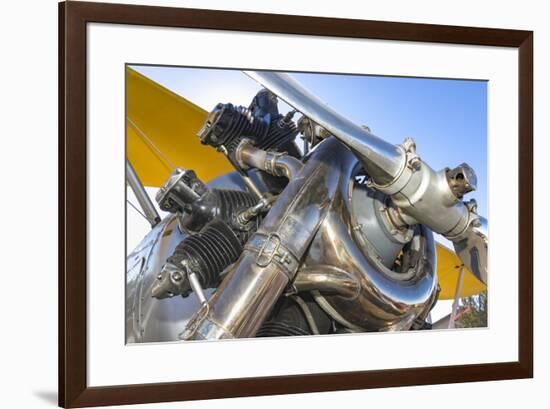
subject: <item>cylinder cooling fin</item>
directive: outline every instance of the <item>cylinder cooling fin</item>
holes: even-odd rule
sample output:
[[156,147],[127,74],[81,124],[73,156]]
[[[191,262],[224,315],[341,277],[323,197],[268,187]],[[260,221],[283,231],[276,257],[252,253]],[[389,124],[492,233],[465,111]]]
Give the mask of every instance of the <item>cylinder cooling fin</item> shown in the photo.
[[178,295],[186,297],[191,293],[191,287],[189,279],[190,274],[195,274],[202,288],[215,288],[219,283],[221,274],[225,268],[235,262],[243,250],[242,243],[233,230],[224,221],[217,219],[208,224],[201,232],[188,236],[178,244],[171,256],[168,257],[157,278],[152,290],[152,296],[158,299],[168,298]]
[[258,148],[269,150],[286,151],[290,153],[295,153],[295,147],[293,142],[298,132],[296,125],[292,120],[293,111],[285,116],[280,114],[277,107],[277,97],[273,94],[266,90],[262,90],[256,96],[249,107],[235,106],[229,103],[225,104],[219,103],[209,115],[198,135],[202,142],[217,148],[223,146],[231,155],[243,138],[251,139]]
[[189,275],[194,272],[203,288],[215,288],[219,282],[220,275],[230,264],[234,263],[243,250],[243,246],[258,227],[262,219],[261,213],[243,223],[239,219],[239,215],[257,204],[257,199],[250,193],[238,190],[210,189],[199,180],[193,171],[177,168],[159,191],[156,198],[162,210],[173,213],[177,216],[180,229],[189,234],[176,248],[173,253],[167,260],[159,274],[153,290],[153,297],[164,298],[178,295],[187,296],[191,291]]
[[167,259],[167,263],[174,265],[179,265],[183,266],[185,270],[195,272],[199,277],[201,285],[205,288],[214,288],[218,283],[220,274],[225,268],[236,260],[242,251],[242,246],[240,241],[231,228],[224,222],[220,220],[215,220],[208,225],[199,233],[189,236],[180,243],[176,248],[173,254]]
[[250,193],[241,190],[221,189],[211,189],[206,187],[203,182],[199,180],[193,171],[180,168],[177,168],[157,193],[156,199],[161,209],[177,215],[180,228],[191,234],[201,231],[207,224],[216,219],[220,219],[233,228],[243,244],[248,238],[251,231],[257,228],[260,218],[247,225],[243,225],[237,222],[236,217],[239,213],[257,204],[257,198]]

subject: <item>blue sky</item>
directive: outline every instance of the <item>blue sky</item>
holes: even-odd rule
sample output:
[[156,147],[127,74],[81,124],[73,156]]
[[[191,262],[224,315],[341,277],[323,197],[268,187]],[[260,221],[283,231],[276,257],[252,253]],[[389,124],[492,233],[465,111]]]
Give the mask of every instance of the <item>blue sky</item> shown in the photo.
[[[487,82],[481,81],[327,74],[291,73],[295,78],[332,107],[358,124],[369,126],[374,134],[395,144],[401,143],[407,135],[415,139],[419,155],[436,170],[446,167],[454,167],[464,161],[473,167],[478,177],[478,190],[465,197],[477,199],[479,213],[487,218]],[[260,87],[257,83],[238,70],[145,66],[132,66],[138,71],[155,81],[209,111],[219,102],[230,103],[247,106]],[[289,107],[281,106],[283,114]]]

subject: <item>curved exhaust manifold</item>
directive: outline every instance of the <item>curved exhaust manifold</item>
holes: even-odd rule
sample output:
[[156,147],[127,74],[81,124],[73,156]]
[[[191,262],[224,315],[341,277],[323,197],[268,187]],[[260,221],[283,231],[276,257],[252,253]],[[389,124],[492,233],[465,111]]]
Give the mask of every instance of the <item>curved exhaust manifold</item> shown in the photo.
[[[284,292],[301,289],[317,291],[316,296],[323,309],[343,325],[359,330],[385,330],[411,327],[415,319],[428,312],[435,297],[437,278],[434,271],[435,259],[434,243],[430,232],[424,228],[419,236],[422,240],[422,259],[414,273],[405,277],[392,276],[390,270],[365,257],[368,252],[357,245],[352,235],[354,219],[351,215],[348,193],[353,173],[358,164],[356,156],[334,138],[329,138],[316,148],[303,166],[289,182],[255,234],[251,237],[240,257],[227,274],[210,301],[199,310],[189,323],[183,335],[184,339],[212,339],[253,337],[267,317],[275,303]],[[321,284],[331,282],[336,286],[331,289]]]
[[326,214],[327,210],[341,180],[341,173],[332,169],[329,152],[321,149],[318,154],[313,156],[290,181],[262,222],[260,227],[247,243],[243,252],[226,276],[207,305],[200,309],[189,323],[183,337],[189,339],[209,339],[253,337],[290,281],[294,279],[306,251]]

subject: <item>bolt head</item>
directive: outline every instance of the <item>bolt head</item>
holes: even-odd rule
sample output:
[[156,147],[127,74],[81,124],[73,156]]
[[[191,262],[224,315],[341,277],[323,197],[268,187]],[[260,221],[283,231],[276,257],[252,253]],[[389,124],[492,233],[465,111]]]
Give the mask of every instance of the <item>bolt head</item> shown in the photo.
[[415,156],[416,157],[411,158],[411,159],[409,162],[410,166],[415,170],[419,170],[421,166],[421,162],[422,163],[420,158]]

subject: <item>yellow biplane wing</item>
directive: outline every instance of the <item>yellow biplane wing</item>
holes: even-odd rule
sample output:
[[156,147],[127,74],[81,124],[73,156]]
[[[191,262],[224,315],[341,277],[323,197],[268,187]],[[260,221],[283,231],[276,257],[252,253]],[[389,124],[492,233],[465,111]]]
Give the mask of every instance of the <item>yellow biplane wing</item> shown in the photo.
[[[132,69],[127,67],[127,155],[136,172],[145,186],[159,187],[163,184],[175,166],[193,169],[204,182],[234,170],[222,154],[207,146],[201,144],[196,134],[206,120],[207,112],[191,102],[167,89]],[[440,299],[453,299],[460,269],[462,263],[453,251],[438,243],[437,248],[437,264],[438,276],[441,289]],[[479,293],[487,288],[466,268],[460,298]]]
[[127,76],[126,98],[127,104],[126,119],[127,141],[127,156],[144,186],[160,187],[166,180],[174,168],[178,166],[195,170],[199,178],[205,182],[233,170],[230,164],[222,154],[207,146],[201,144],[196,134],[203,124],[207,116],[207,112],[191,102],[165,88],[134,70],[128,67],[126,72]]
[[[437,259],[437,269],[439,284],[441,288],[439,299],[447,300],[454,299],[456,286],[457,286],[460,269],[463,264],[454,252],[440,243],[436,243]],[[486,290],[485,284],[478,280],[470,270],[464,267],[464,276],[461,291],[459,298],[471,296]]]

